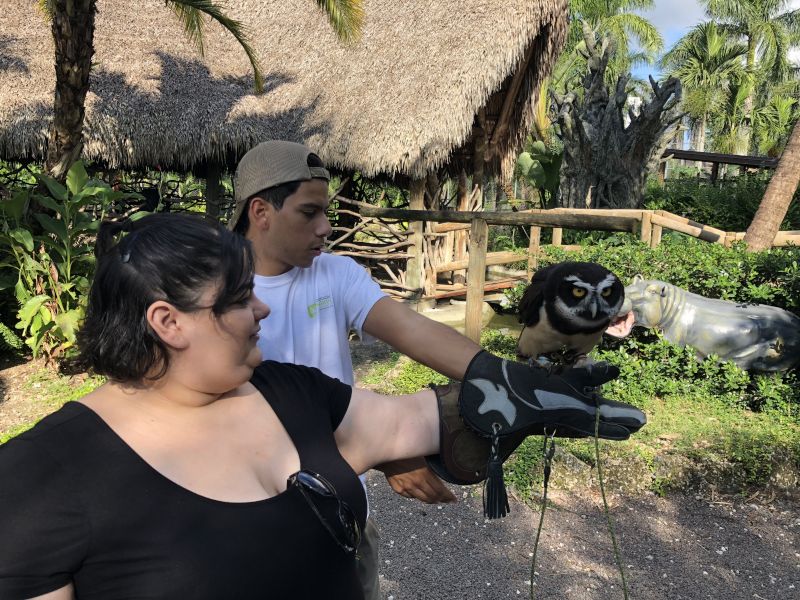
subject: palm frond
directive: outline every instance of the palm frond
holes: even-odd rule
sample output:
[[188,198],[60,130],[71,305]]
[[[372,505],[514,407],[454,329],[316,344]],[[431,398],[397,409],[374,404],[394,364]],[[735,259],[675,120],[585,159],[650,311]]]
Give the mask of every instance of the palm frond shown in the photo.
[[244,26],[241,22],[227,16],[223,11],[221,6],[211,0],[166,0],[169,7],[173,10],[184,26],[184,30],[189,39],[197,44],[202,57],[203,54],[203,38],[204,22],[203,15],[207,16],[218,23],[234,37],[246,54],[253,70],[255,89],[257,93],[263,92],[264,86],[263,76],[255,50],[251,45]]
[[342,41],[347,42],[355,41],[360,37],[364,20],[363,0],[316,0],[318,7],[326,14],[333,29],[336,34]]
[[37,6],[39,10],[43,13],[48,21],[51,21],[53,16],[55,0],[37,0]]

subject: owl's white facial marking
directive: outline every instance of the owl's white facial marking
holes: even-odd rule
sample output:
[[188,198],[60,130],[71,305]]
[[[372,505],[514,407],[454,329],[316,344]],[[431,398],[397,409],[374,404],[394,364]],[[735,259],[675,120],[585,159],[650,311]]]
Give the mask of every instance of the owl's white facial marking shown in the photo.
[[612,307],[602,295],[605,290],[613,286],[617,278],[612,274],[608,274],[596,285],[582,280],[578,275],[569,275],[563,279],[570,283],[573,287],[583,289],[586,293],[580,301],[572,305],[568,305],[562,298],[556,296],[555,303],[556,312],[560,314],[563,318],[580,327],[593,327],[600,321],[609,319],[616,315],[619,308],[616,303]]

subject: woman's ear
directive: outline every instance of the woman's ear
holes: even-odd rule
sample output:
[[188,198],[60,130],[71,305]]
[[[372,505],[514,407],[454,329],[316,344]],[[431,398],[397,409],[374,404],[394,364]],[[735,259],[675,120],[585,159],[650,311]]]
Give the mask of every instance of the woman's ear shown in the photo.
[[146,315],[148,323],[161,340],[167,345],[175,349],[184,349],[188,344],[188,339],[183,331],[181,315],[177,309],[171,304],[162,300],[154,301],[148,308]]

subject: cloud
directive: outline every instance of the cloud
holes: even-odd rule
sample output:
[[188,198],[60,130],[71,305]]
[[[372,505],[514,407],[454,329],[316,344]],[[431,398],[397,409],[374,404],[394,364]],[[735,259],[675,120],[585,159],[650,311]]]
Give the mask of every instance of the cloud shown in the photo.
[[646,11],[638,11],[645,17],[653,23],[659,30],[664,38],[666,47],[670,46],[693,26],[706,19],[704,9],[697,0],[675,0],[669,1],[657,0],[654,7]]

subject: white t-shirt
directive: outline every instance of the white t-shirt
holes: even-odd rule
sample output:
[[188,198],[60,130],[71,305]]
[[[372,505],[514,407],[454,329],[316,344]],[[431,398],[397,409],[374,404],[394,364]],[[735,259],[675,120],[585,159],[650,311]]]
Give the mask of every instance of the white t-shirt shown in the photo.
[[349,332],[354,329],[363,339],[362,326],[369,312],[377,301],[385,296],[366,270],[349,257],[326,254],[322,254],[307,268],[296,267],[278,276],[255,276],[254,294],[271,308],[269,316],[261,322],[258,345],[265,360],[269,359],[319,368],[324,373],[350,385],[354,384],[353,368],[348,341]]

